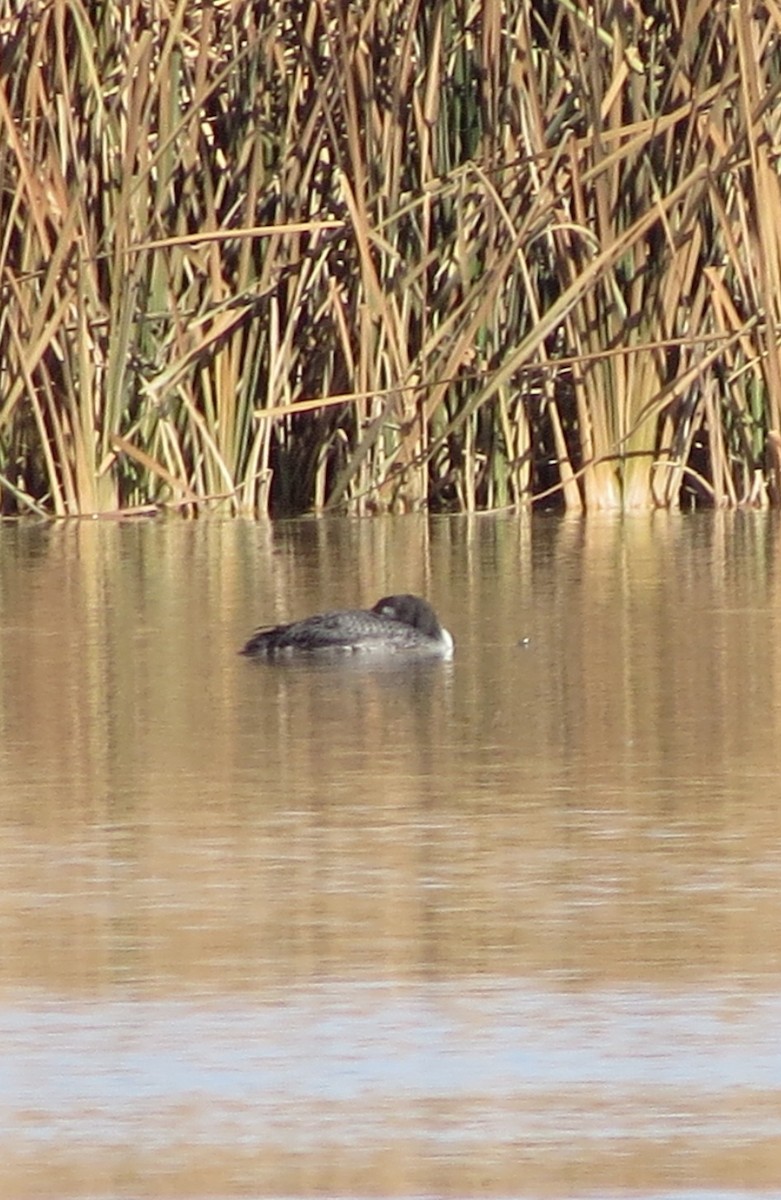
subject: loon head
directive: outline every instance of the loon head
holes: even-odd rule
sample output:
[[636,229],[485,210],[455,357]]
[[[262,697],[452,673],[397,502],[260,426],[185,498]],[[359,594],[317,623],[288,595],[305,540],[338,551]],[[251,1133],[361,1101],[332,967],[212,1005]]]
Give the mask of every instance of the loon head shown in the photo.
[[422,634],[436,641],[452,642],[452,638],[442,627],[432,606],[421,597],[411,594],[400,594],[382,598],[374,606],[372,611],[378,615],[404,624],[417,630]]

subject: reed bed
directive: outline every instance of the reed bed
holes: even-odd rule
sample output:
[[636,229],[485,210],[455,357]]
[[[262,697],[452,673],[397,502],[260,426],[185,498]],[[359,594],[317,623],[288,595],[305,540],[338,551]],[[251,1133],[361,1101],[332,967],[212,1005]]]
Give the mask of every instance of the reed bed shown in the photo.
[[157,510],[285,515],[309,511],[477,510],[536,504],[579,510],[777,504],[781,498],[781,196],[779,174],[781,11],[776,5],[684,0],[665,6],[565,0],[373,0],[224,0],[202,5],[154,0],[0,0],[0,489],[2,513],[77,514]]

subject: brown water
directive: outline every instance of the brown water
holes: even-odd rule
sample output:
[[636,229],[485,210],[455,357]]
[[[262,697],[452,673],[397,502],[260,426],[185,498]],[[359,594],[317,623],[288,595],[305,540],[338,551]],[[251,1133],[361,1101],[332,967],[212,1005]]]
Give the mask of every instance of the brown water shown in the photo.
[[[0,1194],[14,1197],[599,1196],[727,1198],[781,1193],[781,525],[765,513],[624,520],[412,519],[254,524],[95,523],[0,527]],[[255,664],[235,654],[254,624],[377,599],[400,589],[428,594],[457,640],[455,660],[403,669]]]

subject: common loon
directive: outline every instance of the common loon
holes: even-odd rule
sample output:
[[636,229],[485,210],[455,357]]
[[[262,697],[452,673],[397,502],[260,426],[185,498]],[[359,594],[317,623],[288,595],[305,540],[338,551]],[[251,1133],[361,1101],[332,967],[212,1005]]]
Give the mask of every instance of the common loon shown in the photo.
[[450,658],[453,651],[453,637],[441,626],[432,606],[425,600],[410,593],[382,598],[369,610],[351,610],[328,612],[290,623],[258,629],[241,650],[241,654],[266,658],[319,652],[342,653],[347,652],[423,655]]

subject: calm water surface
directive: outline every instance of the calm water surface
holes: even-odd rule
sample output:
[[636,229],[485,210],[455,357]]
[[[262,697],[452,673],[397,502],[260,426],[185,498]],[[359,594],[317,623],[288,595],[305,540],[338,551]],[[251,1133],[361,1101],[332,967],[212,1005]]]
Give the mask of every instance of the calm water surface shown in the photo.
[[[623,520],[416,519],[251,524],[105,523],[0,526],[0,1195],[26,1197],[619,1197],[712,1200],[781,1195],[781,525],[766,513]],[[407,589],[429,595],[457,642],[454,662],[398,667],[260,665],[235,654],[254,626]]]

